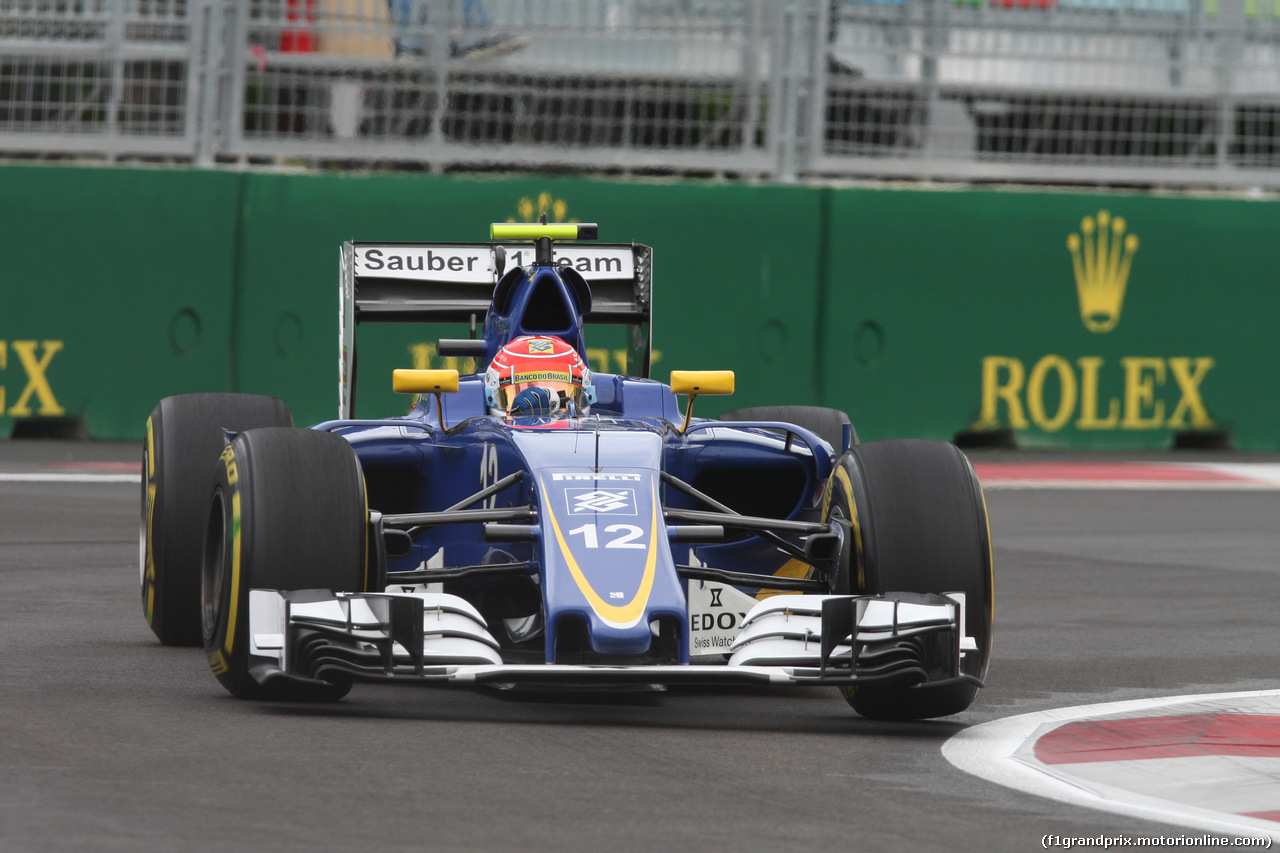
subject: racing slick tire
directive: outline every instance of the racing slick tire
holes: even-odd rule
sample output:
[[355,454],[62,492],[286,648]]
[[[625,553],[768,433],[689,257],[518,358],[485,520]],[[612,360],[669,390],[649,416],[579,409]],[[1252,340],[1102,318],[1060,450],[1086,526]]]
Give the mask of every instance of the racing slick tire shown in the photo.
[[166,645],[199,646],[202,641],[200,603],[200,564],[203,533],[218,455],[226,444],[225,430],[238,431],[256,427],[293,426],[288,405],[278,399],[254,394],[204,393],[168,397],[160,401],[147,420],[144,448],[140,535],[140,577],[143,614],[156,636]]
[[335,701],[349,692],[351,680],[302,682],[277,678],[263,685],[253,676],[249,644],[249,593],[254,589],[360,592],[366,589],[367,506],[363,474],[354,450],[344,439],[329,432],[299,428],[270,428],[245,431],[224,449],[218,462],[205,531],[201,576],[202,624],[206,657],[218,681],[235,697],[295,701]]
[[[849,564],[838,573],[836,593],[873,594],[892,592],[941,593],[965,593],[965,633],[974,638],[978,650],[966,654],[961,666],[962,674],[980,682],[987,674],[993,635],[993,569],[987,513],[981,486],[969,461],[954,445],[940,441],[905,439],[864,443],[845,454],[833,479],[833,487],[856,506],[857,545],[843,557]],[[980,686],[972,680],[946,684],[913,686],[867,685],[842,688],[845,698],[859,715],[874,719],[903,721],[946,716],[964,711],[974,699]]]
[[793,424],[810,430],[828,442],[839,453],[841,446],[843,424],[850,424],[852,445],[858,445],[858,437],[849,417],[845,412],[832,408],[809,406],[763,406],[735,409],[720,415],[719,420],[730,421],[776,421]]

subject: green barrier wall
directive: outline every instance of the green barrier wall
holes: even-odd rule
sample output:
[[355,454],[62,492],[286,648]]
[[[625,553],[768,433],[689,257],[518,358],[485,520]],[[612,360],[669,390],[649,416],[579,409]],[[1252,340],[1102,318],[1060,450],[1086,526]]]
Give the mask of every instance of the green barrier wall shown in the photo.
[[[1280,209],[1275,202],[1078,193],[821,188],[514,178],[274,175],[215,172],[8,166],[0,169],[0,197],[8,263],[0,297],[0,436],[22,418],[79,417],[95,437],[139,437],[149,409],[164,395],[202,389],[267,393],[289,401],[299,424],[332,418],[337,408],[338,250],[343,239],[484,241],[490,221],[535,219],[599,221],[602,241],[639,241],[655,246],[655,376],[663,379],[672,368],[736,369],[738,394],[699,401],[699,415],[764,403],[821,404],[847,409],[864,440],[898,436],[953,438],[961,432],[1012,429],[1023,446],[1167,448],[1176,432],[1228,430],[1239,448],[1280,449],[1280,405],[1269,392],[1280,300],[1272,293]],[[398,366],[461,366],[434,356],[437,337],[465,335],[465,329],[371,326],[360,329],[360,416],[401,413],[410,402],[389,392],[389,371]],[[595,368],[617,371],[618,330],[598,327],[588,334]]]
[[832,192],[821,372],[823,403],[848,406],[863,439],[916,435],[949,439],[968,429],[1013,428],[1021,446],[1169,447],[1175,432],[1229,430],[1239,447],[1273,449],[1280,445],[1280,403],[1270,391],[1280,349],[1274,329],[1280,311],[1276,289],[1278,207],[1275,203],[1148,196],[1011,192],[881,191]]
[[103,437],[140,436],[149,413],[160,396],[191,391],[227,389],[229,382],[230,336],[240,175],[209,172],[9,166],[0,169],[0,233],[4,248],[3,277],[0,282],[0,435],[8,435],[16,419],[78,417],[92,434]]

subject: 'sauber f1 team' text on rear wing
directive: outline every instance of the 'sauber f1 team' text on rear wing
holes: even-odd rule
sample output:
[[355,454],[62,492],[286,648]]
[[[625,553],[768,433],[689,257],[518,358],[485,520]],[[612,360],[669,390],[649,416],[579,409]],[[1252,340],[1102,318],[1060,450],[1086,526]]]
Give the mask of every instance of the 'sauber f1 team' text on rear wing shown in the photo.
[[[476,323],[482,324],[498,289],[506,277],[535,261],[535,243],[504,240],[487,243],[388,243],[344,242],[340,258],[340,358],[339,419],[352,418],[355,406],[357,350],[356,327],[364,323],[468,323],[474,336]],[[652,248],[641,244],[585,244],[556,242],[553,249],[554,262],[578,274],[585,284],[584,322],[591,324],[628,325],[626,372],[648,379],[651,360]],[[593,232],[593,226],[570,226],[584,238]]]

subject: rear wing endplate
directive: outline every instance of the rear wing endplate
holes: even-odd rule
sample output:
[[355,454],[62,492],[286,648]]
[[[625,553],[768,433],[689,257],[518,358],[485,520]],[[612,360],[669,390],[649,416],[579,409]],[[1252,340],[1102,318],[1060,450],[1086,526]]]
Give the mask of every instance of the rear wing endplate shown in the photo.
[[[356,327],[363,323],[484,323],[498,279],[508,270],[533,263],[534,246],[529,243],[371,243],[344,241],[340,255],[340,356],[339,419],[353,417],[356,381]],[[592,306],[583,322],[591,324],[626,324],[628,328],[628,365],[638,365],[642,376],[648,378],[651,351],[652,279],[652,248],[641,244],[603,244],[555,243],[553,259],[580,272],[592,290]]]

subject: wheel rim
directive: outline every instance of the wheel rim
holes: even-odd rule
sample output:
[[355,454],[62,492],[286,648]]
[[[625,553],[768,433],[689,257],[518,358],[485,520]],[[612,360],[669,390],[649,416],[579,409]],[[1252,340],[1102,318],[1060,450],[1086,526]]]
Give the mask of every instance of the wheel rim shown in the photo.
[[849,575],[853,568],[852,554],[853,550],[853,534],[852,527],[842,507],[833,503],[829,514],[828,521],[833,521],[840,525],[843,534],[840,554],[837,563],[836,572],[832,579],[831,590],[832,594],[842,594],[838,591],[842,585],[849,587],[846,594],[853,594],[855,585]]

